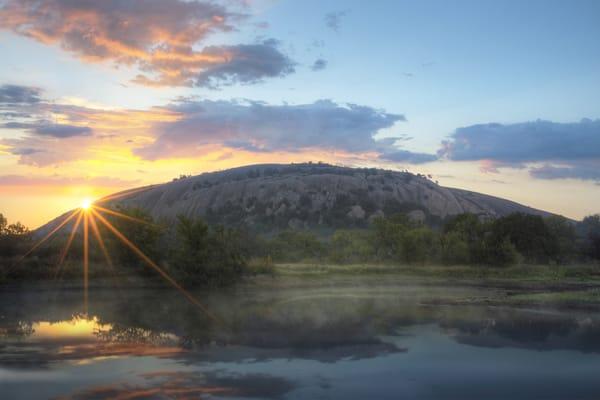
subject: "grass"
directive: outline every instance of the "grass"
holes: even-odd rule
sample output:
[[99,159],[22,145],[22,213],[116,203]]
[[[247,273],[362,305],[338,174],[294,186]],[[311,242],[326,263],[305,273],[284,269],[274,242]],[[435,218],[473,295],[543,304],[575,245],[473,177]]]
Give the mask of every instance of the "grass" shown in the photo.
[[482,266],[399,265],[361,264],[344,265],[309,263],[299,263],[295,264],[275,264],[275,273],[283,278],[288,277],[308,277],[320,279],[339,276],[352,276],[386,274],[392,279],[403,277],[414,279],[421,284],[448,285],[490,286],[498,289],[491,297],[446,299],[434,299],[441,304],[479,304],[518,307],[542,307],[600,309],[600,265],[573,265],[565,266],[533,265],[520,265],[506,268]]
[[596,288],[587,290],[568,291],[531,293],[518,294],[508,297],[508,303],[517,305],[521,304],[552,305],[564,307],[569,307],[585,305],[600,305],[600,288]]
[[275,273],[282,275],[317,275],[340,274],[396,274],[427,278],[436,278],[466,280],[514,280],[532,282],[600,282],[600,265],[591,265],[549,266],[545,265],[522,265],[510,267],[468,266],[410,265],[362,264],[341,265],[316,263],[304,263],[286,264],[275,264]]

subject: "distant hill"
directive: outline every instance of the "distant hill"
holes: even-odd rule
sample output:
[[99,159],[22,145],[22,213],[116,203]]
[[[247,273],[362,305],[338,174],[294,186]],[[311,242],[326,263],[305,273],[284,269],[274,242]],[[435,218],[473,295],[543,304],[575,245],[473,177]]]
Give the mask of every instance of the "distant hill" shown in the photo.
[[309,229],[325,232],[344,227],[365,227],[376,217],[390,215],[400,212],[408,213],[411,217],[431,225],[439,224],[449,216],[467,212],[476,214],[486,218],[494,218],[516,212],[540,215],[551,215],[544,211],[538,210],[504,199],[469,191],[443,187],[422,175],[371,168],[354,168],[309,163],[305,164],[269,164],[248,166],[182,178],[171,182],[122,192],[99,201],[105,206],[116,207],[138,207],[146,210],[157,220],[173,220],[177,215],[200,216],[209,222],[233,226],[243,226],[255,232],[268,233],[286,229]]

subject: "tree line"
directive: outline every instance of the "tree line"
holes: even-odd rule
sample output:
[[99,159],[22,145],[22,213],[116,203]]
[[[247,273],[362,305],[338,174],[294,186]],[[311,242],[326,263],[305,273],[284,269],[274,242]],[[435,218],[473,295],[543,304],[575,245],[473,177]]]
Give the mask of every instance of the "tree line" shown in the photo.
[[[104,217],[141,252],[176,280],[187,286],[220,286],[233,283],[243,276],[249,255],[241,231],[220,226],[209,226],[200,218],[177,217],[175,223],[168,224],[155,221],[146,211],[136,208],[118,210],[131,219],[127,219],[111,216]],[[68,241],[69,225],[65,226],[62,234],[56,235],[32,254],[22,258],[35,243],[34,235],[20,224],[7,225],[6,218],[0,213],[0,280],[48,279],[60,277],[73,277],[82,275],[83,239],[81,226],[62,262],[63,251]],[[120,240],[100,222],[95,222],[113,266],[118,274],[131,274],[146,277],[158,277],[156,271],[145,263],[138,253]],[[89,228],[89,256],[91,275],[105,276],[115,272],[109,270],[104,252],[97,242],[94,232]]]
[[[412,220],[403,213],[377,219],[366,229],[341,229],[325,238],[307,230],[287,230],[270,237],[256,235],[246,230],[207,224],[203,219],[178,216],[175,222],[155,221],[144,209],[118,209],[139,222],[115,217],[105,217],[147,256],[178,281],[190,286],[206,285],[210,286],[231,284],[258,267],[268,270],[273,262],[327,262],[339,264],[354,263],[424,264],[502,266],[518,264],[563,264],[600,261],[600,214],[589,216],[577,223],[559,216],[546,217],[517,213],[495,219],[483,219],[473,214],[462,214],[449,218],[440,228],[432,228]],[[83,255],[83,235],[77,234],[61,268],[57,267],[67,240],[67,234],[58,235],[30,256],[20,259],[34,244],[33,233],[20,223],[9,224],[5,217],[0,213],[0,279],[22,280],[81,274],[81,262]],[[144,266],[138,254],[119,240],[99,222],[98,228],[113,263],[121,273],[156,276],[156,272]],[[98,274],[106,273],[104,254],[95,243],[95,238],[90,232],[90,259],[92,266],[98,265]]]
[[441,264],[448,265],[475,265],[508,266],[516,264],[567,264],[577,262],[592,262],[600,260],[600,215],[587,216],[579,224],[560,216],[544,217],[519,213],[515,213],[495,219],[483,219],[473,214],[462,214],[450,218],[439,228],[435,229],[418,222],[413,221],[404,214],[397,214],[390,217],[375,219],[368,229],[337,230],[328,239],[323,239],[308,231],[284,231],[270,239],[256,239],[257,243],[254,247],[277,262],[315,261],[341,263]]

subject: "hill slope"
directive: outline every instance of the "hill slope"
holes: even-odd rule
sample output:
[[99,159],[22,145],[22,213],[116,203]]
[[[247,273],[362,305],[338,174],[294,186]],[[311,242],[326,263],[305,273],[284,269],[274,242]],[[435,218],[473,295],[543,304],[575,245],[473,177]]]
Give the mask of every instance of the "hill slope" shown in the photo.
[[149,211],[155,219],[171,220],[180,214],[191,216],[202,216],[210,223],[220,223],[232,226],[244,226],[259,233],[291,228],[302,228],[328,230],[343,227],[365,227],[374,217],[403,212],[431,224],[437,223],[450,216],[466,212],[492,218],[518,212],[541,215],[550,214],[507,200],[464,190],[442,187],[421,175],[376,169],[359,169],[311,163],[286,165],[270,164],[249,166],[184,178],[167,183],[128,191],[99,201],[112,207],[139,207]]

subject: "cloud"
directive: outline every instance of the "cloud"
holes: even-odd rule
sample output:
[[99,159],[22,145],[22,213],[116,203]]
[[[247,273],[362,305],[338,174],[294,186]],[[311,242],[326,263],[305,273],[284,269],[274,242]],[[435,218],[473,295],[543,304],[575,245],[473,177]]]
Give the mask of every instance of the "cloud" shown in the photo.
[[406,150],[397,150],[383,153],[380,157],[381,159],[390,161],[406,163],[415,164],[419,164],[431,162],[435,161],[439,158],[434,154],[420,153],[413,152]]
[[190,61],[182,70],[180,60],[163,62],[160,66],[175,72],[164,76],[156,80],[150,79],[144,75],[137,75],[135,82],[148,85],[177,85],[184,81],[187,86],[196,86],[212,88],[236,83],[251,84],[259,82],[265,78],[282,77],[294,72],[295,63],[278,50],[278,42],[271,39],[258,44],[227,46],[209,46],[196,54],[201,56],[199,61]]
[[534,166],[529,169],[532,176],[541,179],[558,179],[565,178],[588,179],[598,179],[594,169],[600,159],[600,120],[583,119],[579,122],[569,123],[560,123],[541,120],[511,124],[500,124],[496,123],[482,124],[459,128],[452,134],[449,140],[443,142],[439,155],[455,161],[481,161],[483,172],[498,172],[498,168],[508,167],[515,168],[526,168],[528,164],[545,163],[542,167]]
[[336,12],[331,12],[325,15],[325,25],[329,28],[336,32],[340,31],[339,30],[342,19],[348,14],[348,11],[334,11]]
[[600,161],[593,163],[581,163],[572,165],[564,166],[544,165],[540,167],[535,167],[530,170],[531,175],[536,178],[549,180],[560,179],[568,179],[591,180],[598,181],[600,184]]
[[559,123],[540,120],[506,125],[495,123],[474,125],[457,129],[448,141],[444,142],[440,154],[457,161],[486,159],[510,163],[516,163],[555,160],[575,160],[600,158],[600,119],[594,120],[585,119],[575,123]]
[[36,103],[40,101],[40,89],[32,87],[23,86],[15,85],[2,85],[0,88],[0,105],[5,104],[22,104],[26,103],[29,104]]
[[39,89],[23,87],[18,93],[35,93],[35,102],[14,102],[6,103],[1,107],[7,111],[2,114],[0,128],[16,130],[18,135],[0,139],[0,146],[4,152],[18,156],[21,164],[40,166],[55,165],[66,162],[92,157],[96,148],[110,146],[125,147],[128,140],[139,137],[158,122],[171,121],[178,117],[172,112],[166,109],[154,108],[147,110],[105,110],[51,101],[42,97],[43,92]]
[[323,59],[316,59],[314,63],[311,68],[314,71],[319,71],[324,70],[327,66],[327,61]]
[[245,45],[197,47],[214,33],[234,31],[236,23],[244,19],[245,15],[232,12],[223,6],[209,1],[159,0],[138,0],[132,1],[110,0],[95,1],[91,0],[73,1],[51,0],[6,0],[0,8],[0,27],[48,45],[57,45],[86,62],[111,62],[115,64],[139,68],[142,72],[135,79],[136,83],[157,86],[216,86],[223,80],[225,84],[234,82],[254,83],[266,78],[281,76],[294,72],[293,62],[280,52],[274,41]]
[[396,122],[405,120],[404,116],[356,104],[339,104],[327,99],[300,105],[275,105],[249,100],[218,101],[181,99],[170,105],[143,110],[108,110],[50,101],[40,95],[38,103],[11,105],[6,108],[15,114],[15,118],[6,120],[0,127],[19,131],[20,135],[0,139],[0,145],[5,153],[18,156],[19,163],[41,167],[81,160],[97,159],[117,152],[128,158],[129,152],[145,160],[193,157],[213,152],[232,153],[237,149],[257,154],[268,153],[334,152],[339,157],[357,156],[374,160],[417,164],[436,160],[434,155],[410,152],[397,145],[411,138],[402,135],[381,139],[376,137],[382,130],[392,128]]
[[44,122],[32,123],[9,122],[2,125],[3,128],[12,129],[21,129],[37,135],[45,136],[49,136],[57,138],[65,138],[77,136],[86,136],[91,135],[92,131],[90,127],[64,124],[55,124],[42,121]]
[[404,116],[385,112],[368,107],[353,104],[341,105],[328,100],[321,100],[310,104],[298,105],[273,105],[250,101],[204,101],[185,101],[168,107],[181,115],[177,121],[157,124],[153,130],[156,140],[152,144],[136,149],[135,153],[143,158],[152,160],[177,156],[194,156],[204,147],[218,145],[255,152],[274,151],[296,152],[302,150],[317,149],[359,153],[371,151],[380,152],[383,145],[388,150],[397,149],[390,144],[378,142],[374,137],[380,130],[393,126],[395,122],[405,120]]

